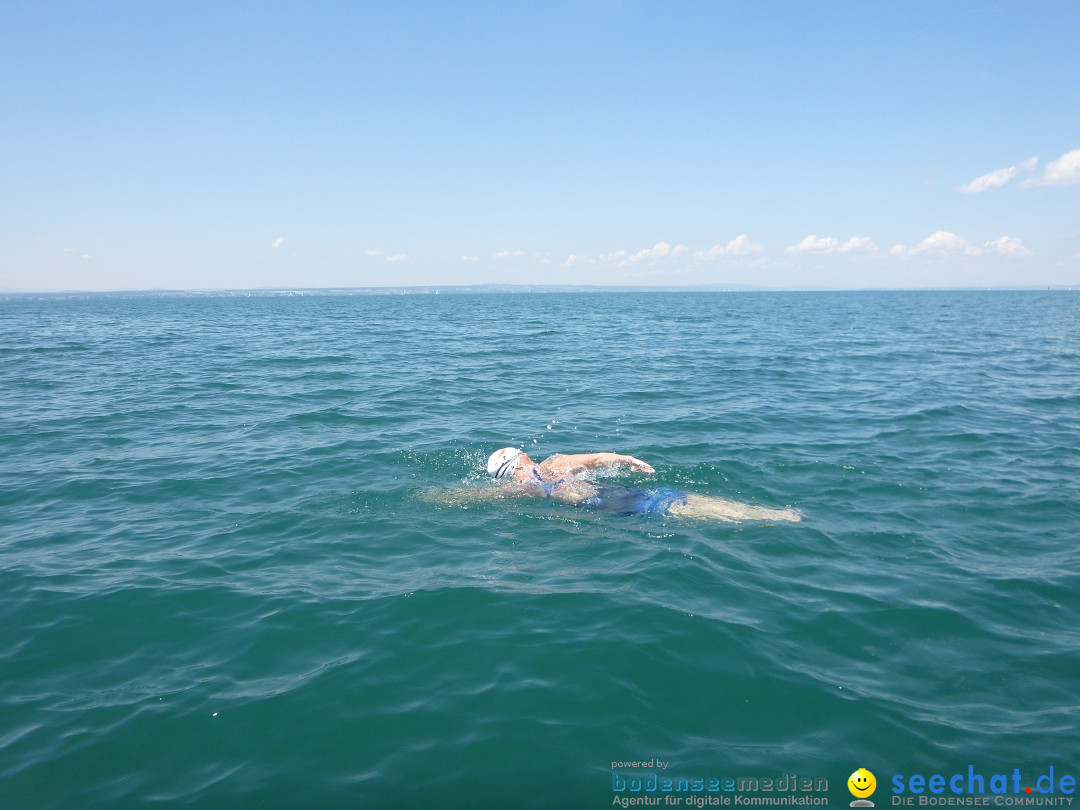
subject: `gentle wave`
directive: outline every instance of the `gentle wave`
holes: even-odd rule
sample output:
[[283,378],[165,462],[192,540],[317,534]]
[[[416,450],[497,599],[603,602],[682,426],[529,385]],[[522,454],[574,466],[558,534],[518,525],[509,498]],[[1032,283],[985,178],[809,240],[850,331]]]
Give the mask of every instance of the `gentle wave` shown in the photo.
[[[0,301],[0,667],[0,783],[10,806],[71,807],[163,802],[213,806],[611,805],[610,761],[661,756],[685,775],[826,775],[833,802],[848,802],[843,780],[859,764],[894,773],[965,767],[1074,768],[1080,754],[1075,690],[1080,644],[1075,526],[1080,525],[1080,309],[1072,294],[950,293],[348,296]],[[604,449],[632,453],[656,465],[653,484],[802,512],[801,524],[726,523],[597,514],[556,503],[502,499],[483,471],[487,453],[511,443],[534,455]]]

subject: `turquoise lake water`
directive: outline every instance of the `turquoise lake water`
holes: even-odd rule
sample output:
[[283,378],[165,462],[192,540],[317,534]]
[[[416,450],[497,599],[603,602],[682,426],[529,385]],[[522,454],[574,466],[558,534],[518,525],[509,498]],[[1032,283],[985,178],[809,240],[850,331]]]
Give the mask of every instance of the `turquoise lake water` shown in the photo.
[[[876,806],[890,806],[893,775],[1020,774],[1026,787],[1048,772],[1080,777],[1080,294],[1001,292],[629,293],[8,298],[0,310],[0,808],[215,807],[610,807],[619,796],[618,779],[655,774],[689,778],[825,778],[829,805],[848,806],[847,776],[861,765],[877,775]],[[483,467],[489,452],[514,443],[538,459],[555,452],[619,451],[650,461],[657,475],[615,474],[613,483],[661,486],[802,512],[802,523],[720,523],[593,513],[555,503],[494,497]]]

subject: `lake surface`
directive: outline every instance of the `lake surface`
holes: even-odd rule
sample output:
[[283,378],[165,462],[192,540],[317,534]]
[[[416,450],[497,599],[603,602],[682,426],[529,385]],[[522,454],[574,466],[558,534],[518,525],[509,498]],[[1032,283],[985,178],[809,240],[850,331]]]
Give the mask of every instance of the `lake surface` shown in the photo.
[[[0,800],[2,808],[213,807],[610,807],[616,798],[662,794],[616,790],[620,779],[656,774],[693,779],[812,777],[829,783],[816,797],[847,807],[847,777],[861,765],[877,775],[876,806],[889,805],[894,775],[1019,774],[1027,787],[1044,773],[1080,775],[1080,297],[1077,293],[943,292],[14,297],[0,302]],[[654,464],[656,475],[611,474],[611,483],[660,486],[802,512],[802,523],[721,523],[591,512],[552,502],[506,498],[483,471],[488,454],[510,444],[533,455],[611,450]]]

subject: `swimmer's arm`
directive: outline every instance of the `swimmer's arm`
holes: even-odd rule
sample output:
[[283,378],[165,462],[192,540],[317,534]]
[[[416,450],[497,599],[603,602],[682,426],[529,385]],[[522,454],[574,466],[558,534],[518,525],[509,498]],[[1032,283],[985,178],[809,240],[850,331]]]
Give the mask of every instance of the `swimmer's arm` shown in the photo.
[[425,502],[451,506],[467,506],[478,503],[501,499],[513,495],[532,495],[533,493],[518,487],[503,487],[492,485],[471,487],[433,487],[422,490],[416,495],[420,500]]
[[460,506],[475,502],[491,500],[495,495],[489,490],[474,488],[458,488],[434,487],[418,491],[417,496],[420,500],[425,502]]
[[467,506],[471,504],[503,499],[510,497],[524,497],[543,498],[547,495],[542,488],[513,481],[506,483],[491,481],[476,486],[456,487],[431,487],[418,492],[417,497],[426,502],[452,506]]
[[561,477],[578,473],[586,470],[619,466],[624,466],[635,472],[654,473],[655,469],[650,465],[632,456],[610,453],[594,453],[590,454],[556,455],[549,458],[537,465],[546,477]]

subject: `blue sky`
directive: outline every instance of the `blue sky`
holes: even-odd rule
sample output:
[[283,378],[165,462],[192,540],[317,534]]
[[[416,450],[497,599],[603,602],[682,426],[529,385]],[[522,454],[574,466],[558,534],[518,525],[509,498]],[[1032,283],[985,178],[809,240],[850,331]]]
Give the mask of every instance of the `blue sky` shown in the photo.
[[1080,284],[1080,2],[646,2],[580,0],[570,3],[6,2],[0,11],[0,285],[6,291],[482,284],[754,284],[782,287],[889,287]]

